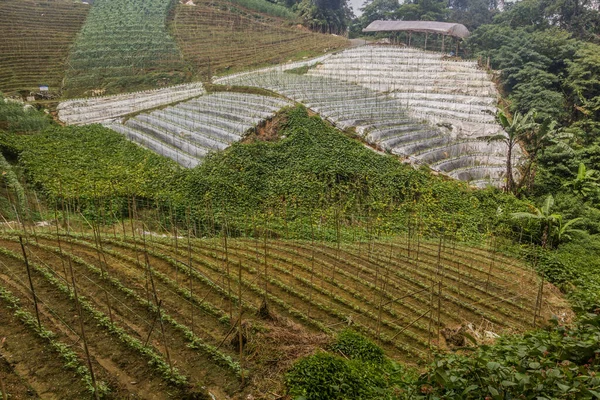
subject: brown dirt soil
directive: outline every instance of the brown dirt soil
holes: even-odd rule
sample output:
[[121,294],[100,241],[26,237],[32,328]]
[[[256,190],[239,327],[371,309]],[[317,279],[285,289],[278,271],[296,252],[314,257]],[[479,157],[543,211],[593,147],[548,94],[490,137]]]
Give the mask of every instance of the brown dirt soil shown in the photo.
[[[170,356],[177,368],[188,376],[193,384],[220,399],[275,398],[284,394],[282,375],[296,360],[324,347],[331,338],[330,330],[339,331],[350,324],[377,342],[377,332],[383,337],[379,343],[391,358],[416,364],[422,353],[425,360],[429,335],[431,345],[452,351],[471,344],[461,333],[466,332],[480,343],[492,343],[498,334],[524,331],[532,327],[532,312],[540,281],[532,271],[519,261],[489,250],[425,241],[409,244],[404,241],[345,244],[326,243],[272,239],[265,243],[249,239],[229,239],[226,252],[223,239],[191,239],[191,256],[187,248],[187,238],[180,238],[176,251],[173,238],[153,236],[125,238],[112,232],[101,239],[105,254],[101,257],[91,234],[74,239],[64,249],[63,261],[71,258],[79,289],[100,310],[106,312],[105,290],[110,294],[115,322],[133,336],[145,338],[153,314],[146,309],[147,285],[143,258],[145,241],[158,295],[163,301],[163,311],[183,325],[190,326],[192,304],[180,294],[192,284],[195,334],[234,360],[239,360],[239,344],[236,324],[238,312],[237,293],[241,286],[244,306],[243,333],[243,361],[245,386],[203,353],[189,349],[185,338],[172,326],[165,326],[165,336],[170,347]],[[141,375],[133,366],[142,366],[144,359],[139,355],[123,353],[120,362],[108,356],[106,348],[120,347],[86,321],[94,339],[93,354],[104,373],[122,376],[118,380],[129,392],[147,398],[173,395],[165,384],[162,388],[153,371],[144,368]],[[547,282],[543,288],[544,299],[540,324],[555,314],[567,322],[573,315],[560,292]],[[59,253],[43,246],[56,247],[55,236],[39,233],[39,244],[30,243],[31,254],[61,277],[62,263]],[[72,307],[36,275],[33,283],[40,286],[40,297],[52,304],[62,317],[73,323]],[[87,267],[85,263],[104,269],[112,277],[136,293],[139,298],[129,298]],[[269,316],[263,317],[257,314],[264,296],[265,250],[268,270]],[[158,324],[150,339],[153,350],[165,356],[164,339]],[[18,252],[18,242],[0,236],[0,246]],[[437,290],[431,292],[430,283],[441,277],[443,284],[440,299]],[[218,310],[216,316],[201,308],[202,303]],[[264,126],[261,135],[269,137],[272,127]],[[190,278],[188,263],[190,259],[196,272]],[[231,322],[218,316],[229,316],[231,307]],[[77,262],[72,256],[80,257],[86,263]],[[434,329],[430,335],[428,327],[431,322]],[[440,325],[438,338],[438,300]],[[237,280],[241,270],[242,285]],[[27,279],[20,271],[21,280]],[[430,316],[422,317],[429,310]]]
[[[3,345],[0,349],[0,372],[6,377],[7,393],[17,399],[40,398],[85,399],[91,397],[76,372],[64,370],[61,360],[56,353],[51,350],[48,345],[28,328],[6,307],[6,303],[0,300],[0,340],[6,338]],[[13,372],[9,375],[5,375],[6,372]]]
[[261,125],[256,128],[255,132],[247,136],[243,141],[243,143],[265,142],[273,142],[279,140],[280,138],[279,132],[281,128],[287,121],[286,115],[279,114],[274,117],[268,120],[264,121]]

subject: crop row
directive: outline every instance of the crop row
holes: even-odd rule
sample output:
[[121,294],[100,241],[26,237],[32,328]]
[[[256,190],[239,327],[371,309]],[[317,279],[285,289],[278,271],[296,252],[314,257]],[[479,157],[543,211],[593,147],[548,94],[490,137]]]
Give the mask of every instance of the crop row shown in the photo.
[[[174,391],[182,390],[186,387],[187,377],[181,374],[177,368],[172,368],[169,364],[152,346],[148,346],[128,332],[133,332],[129,325],[125,328],[118,326],[115,322],[117,315],[113,314],[109,317],[94,306],[90,300],[82,296],[78,296],[78,302],[84,315],[79,316],[77,312],[73,313],[70,309],[75,303],[76,298],[72,287],[68,286],[62,277],[50,268],[30,259],[29,263],[37,296],[47,304],[51,304],[60,319],[70,326],[76,326],[78,318],[84,318],[82,322],[86,327],[87,342],[93,357],[99,360],[102,365],[108,365],[113,364],[114,368],[122,369],[123,376],[137,376],[141,378],[144,373],[144,365],[148,366],[155,371],[161,377],[160,382],[168,381]],[[7,264],[3,263],[3,269],[12,275],[13,279],[25,281],[24,268],[9,268]],[[2,246],[0,252],[3,256],[22,263],[24,258]],[[156,379],[150,379],[152,384],[159,385]],[[84,280],[80,279],[78,286],[83,284]],[[114,360],[118,360],[119,368]]]
[[166,25],[166,21],[171,1],[165,0],[106,0],[94,4],[85,23],[72,48],[69,58],[70,67],[67,73],[66,87],[70,95],[79,94],[91,89],[105,89],[112,91],[129,86],[139,86],[140,79],[136,75],[151,71],[154,75],[164,73],[167,81],[184,78],[186,68],[175,42],[169,35]]
[[0,90],[6,92],[11,92],[19,90],[37,90],[39,85],[49,85],[50,90],[54,92],[60,91],[62,79],[64,75],[64,63],[68,55],[69,48],[83,24],[90,7],[88,6],[67,1],[55,1],[50,8],[47,2],[27,0],[7,0],[0,2],[0,31],[2,35],[0,46]]

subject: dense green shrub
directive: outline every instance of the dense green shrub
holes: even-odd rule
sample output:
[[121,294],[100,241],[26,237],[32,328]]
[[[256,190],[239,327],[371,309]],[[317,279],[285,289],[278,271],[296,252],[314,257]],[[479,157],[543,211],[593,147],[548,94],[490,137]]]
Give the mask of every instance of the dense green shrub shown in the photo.
[[134,196],[138,197],[157,198],[171,193],[178,179],[181,169],[176,163],[144,149],[129,141],[123,136],[99,125],[91,125],[82,127],[53,127],[35,135],[21,137],[17,144],[20,152],[20,162],[25,169],[30,183],[40,188],[51,197],[75,198],[84,200],[102,197]]
[[424,398],[437,399],[594,399],[600,398],[600,321],[600,315],[590,314],[583,317],[572,327],[557,325],[551,329],[535,331],[524,335],[504,338],[492,346],[482,346],[469,356],[451,354],[438,356],[433,366],[417,383]]
[[339,333],[334,343],[330,346],[330,350],[335,353],[338,352],[352,359],[357,359],[361,361],[378,364],[382,364],[384,361],[384,353],[382,349],[361,335],[352,330],[348,329]]
[[5,131],[13,133],[28,133],[40,130],[44,128],[50,124],[51,120],[48,116],[38,112],[31,106],[25,107],[24,104],[10,101],[5,99],[0,92],[0,132]]
[[350,229],[361,218],[361,228],[364,232],[368,223],[373,234],[388,234],[404,232],[410,215],[414,224],[420,224],[423,233],[435,235],[443,231],[464,240],[477,240],[490,230],[499,227],[510,232],[512,223],[507,216],[512,212],[522,210],[527,203],[493,189],[473,190],[463,183],[440,176],[434,176],[426,169],[417,169],[402,163],[395,156],[378,154],[367,148],[359,141],[346,136],[317,117],[310,117],[304,108],[298,107],[285,113],[286,122],[280,126],[279,132],[283,139],[277,142],[257,142],[249,144],[235,144],[225,151],[213,154],[189,174],[186,197],[199,209],[204,210],[208,206],[218,214],[226,213],[229,221],[242,221],[249,216],[255,216],[262,221],[269,215],[271,229],[281,229],[285,225],[291,234],[303,238],[311,238],[311,222],[324,237],[334,240],[336,224],[340,225],[346,238],[359,234]]

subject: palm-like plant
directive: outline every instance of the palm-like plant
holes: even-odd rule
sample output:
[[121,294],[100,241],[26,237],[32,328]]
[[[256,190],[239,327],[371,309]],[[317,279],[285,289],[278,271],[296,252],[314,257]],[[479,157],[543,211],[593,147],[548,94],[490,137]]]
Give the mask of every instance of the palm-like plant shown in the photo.
[[534,213],[524,212],[511,213],[511,216],[516,219],[521,219],[536,220],[540,221],[542,232],[541,244],[544,249],[548,244],[553,245],[553,239],[556,239],[557,244],[566,239],[570,239],[572,233],[581,232],[585,232],[582,230],[572,228],[583,219],[581,218],[576,218],[565,222],[562,215],[557,213],[552,213],[552,209],[554,205],[554,199],[552,195],[548,195],[541,208],[534,208]]
[[515,187],[512,166],[513,150],[516,144],[522,139],[523,135],[535,129],[538,125],[534,120],[535,112],[532,110],[524,115],[518,112],[511,118],[499,109],[495,115],[497,121],[502,127],[506,134],[499,134],[484,138],[489,142],[496,141],[504,142],[507,146],[507,151],[506,174],[507,178],[506,187],[506,192],[513,192]]
[[[537,171],[537,163],[538,153],[543,152],[545,146],[552,142],[554,136],[557,132],[557,122],[548,118],[540,124],[535,124],[535,126],[523,132],[521,139],[528,157],[528,163],[524,169],[520,187],[525,183],[531,192]],[[538,114],[534,113],[533,118],[535,120]]]
[[576,233],[585,233],[585,231],[580,229],[573,228],[574,225],[584,219],[580,217],[569,220],[563,223],[562,215],[559,215],[556,221],[556,224],[553,228],[553,232],[552,237],[556,238],[557,245],[563,241],[572,239],[571,234]]
[[577,175],[575,179],[570,182],[565,183],[564,186],[571,188],[574,193],[584,198],[586,198],[591,195],[597,192],[600,187],[598,180],[597,171],[593,169],[587,169],[584,163],[580,163],[579,166]]

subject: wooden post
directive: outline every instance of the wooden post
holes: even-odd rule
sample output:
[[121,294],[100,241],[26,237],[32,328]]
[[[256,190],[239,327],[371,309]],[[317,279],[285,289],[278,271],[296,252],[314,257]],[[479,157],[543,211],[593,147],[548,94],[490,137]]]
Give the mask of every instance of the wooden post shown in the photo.
[[74,298],[79,320],[81,333],[81,337],[83,341],[84,349],[86,356],[94,390],[94,396],[96,400],[100,399],[98,394],[96,378],[94,372],[85,332],[83,320],[83,315],[81,305],[79,301],[74,273],[72,265],[71,258],[68,258],[69,262],[69,267],[71,276],[73,292]]
[[37,296],[36,296],[33,284],[29,265],[26,251],[23,243],[22,236],[19,236],[20,245],[21,247],[27,271],[30,288],[32,293],[38,326],[41,330],[41,324],[37,300]]
[[239,260],[238,267],[238,301],[239,305],[238,309],[239,315],[238,335],[239,347],[240,371],[241,374],[242,386],[244,385],[243,359],[243,345],[242,322],[243,311],[242,294],[242,265],[241,260]]
[[228,243],[227,239],[228,233],[228,229],[227,220],[225,219],[222,230],[223,234],[223,243],[225,255],[225,272],[227,276],[228,293],[229,301],[229,311],[230,321],[234,320],[233,319],[233,313],[232,296],[231,281],[229,263]]
[[307,316],[311,317],[310,316],[311,307],[312,301],[312,297],[314,289],[313,286],[314,273],[315,261],[315,246],[314,227],[313,222],[311,216],[311,235],[312,239],[311,244],[311,276],[310,281],[311,285],[310,289],[308,307]]
[[[187,219],[188,230],[187,241],[188,259],[189,277],[189,281],[190,299],[193,299],[193,279],[192,270],[193,272],[192,265],[191,245],[190,238],[190,216],[191,212],[188,208]],[[194,308],[193,301],[190,301],[191,311],[191,328],[193,334],[194,332]]]
[[440,347],[441,338],[440,336],[441,318],[441,307],[442,287],[442,283],[441,278],[438,282],[438,296],[437,317],[437,321],[438,351]]
[[434,284],[432,279],[432,281],[429,296],[429,314],[428,335],[428,349],[431,350],[431,333],[433,318],[433,298]]
[[442,35],[442,44],[441,51],[444,52],[445,48],[445,35]]
[[149,275],[155,301],[157,308],[158,318],[161,329],[165,350],[165,352],[170,369],[172,374],[173,370],[173,367],[171,359],[166,336],[163,322],[162,318],[162,314],[160,306],[161,302],[158,297],[157,291],[155,285],[152,272],[150,265],[148,256],[146,251],[145,256],[145,260]]
[[424,49],[425,50],[427,49],[428,33],[426,32],[425,40]]
[[[151,325],[146,339],[144,343],[144,347],[146,347],[148,343],[150,338],[159,315],[160,314],[156,313],[155,317]],[[159,300],[158,306],[159,310],[162,303],[162,300]]]
[[70,288],[68,276],[65,263],[64,258],[61,241],[60,238],[58,222],[56,206],[55,209],[55,215],[56,233],[59,250],[60,254],[61,262],[62,263],[64,276],[67,287],[70,292]]
[[268,222],[268,218],[267,216],[264,232],[263,238],[264,262],[264,298],[263,300],[266,307],[267,304],[268,284],[267,275],[268,269],[267,248]]
[[0,392],[2,395],[2,399],[8,399],[8,393],[7,393],[3,377],[2,378],[2,374],[0,374]]
[[487,276],[485,290],[489,295],[488,289],[490,280],[491,272],[495,262],[495,255],[496,241],[495,237],[492,237],[492,243],[491,247],[492,253],[492,260],[491,260]]

